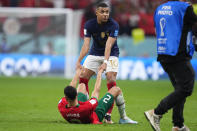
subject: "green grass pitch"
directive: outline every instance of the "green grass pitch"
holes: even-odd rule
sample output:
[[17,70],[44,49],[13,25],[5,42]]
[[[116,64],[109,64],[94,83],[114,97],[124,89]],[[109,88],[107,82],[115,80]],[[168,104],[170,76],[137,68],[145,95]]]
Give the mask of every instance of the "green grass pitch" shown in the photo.
[[[144,111],[151,109],[157,105],[161,99],[173,90],[171,85],[168,80],[158,81],[128,81],[130,80],[122,81],[117,81],[117,83],[123,91],[126,102],[126,107],[127,115],[133,119],[138,121],[140,123],[136,125],[128,125],[130,124],[122,125],[118,124],[119,118],[119,113],[115,105],[112,114],[112,120],[116,123],[112,125],[106,124],[101,125],[81,124],[68,124],[60,115],[57,109],[57,105],[59,100],[63,97],[63,92],[64,86],[68,84],[71,80],[67,80],[58,78],[24,78],[12,77],[10,78],[0,77],[0,131],[55,131],[77,130],[78,131],[82,130],[89,131],[87,130],[102,131],[108,130],[119,131],[152,131],[151,127],[147,121],[144,116]],[[185,117],[185,124],[189,126],[192,131],[197,131],[197,84],[195,84],[195,88],[192,96],[189,97],[185,105],[184,115]],[[172,111],[171,110],[166,114],[165,114],[161,121],[161,127],[162,131],[170,131],[172,127],[171,119],[171,115]],[[106,82],[107,81],[103,80],[101,92],[102,97],[107,90],[106,86]],[[92,91],[94,84],[95,80],[91,80],[89,84],[90,91]]]

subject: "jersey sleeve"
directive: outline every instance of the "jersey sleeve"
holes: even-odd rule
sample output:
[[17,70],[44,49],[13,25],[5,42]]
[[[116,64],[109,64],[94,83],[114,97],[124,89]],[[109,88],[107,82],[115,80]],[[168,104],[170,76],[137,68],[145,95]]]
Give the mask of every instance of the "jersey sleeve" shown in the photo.
[[91,33],[90,28],[91,28],[89,23],[87,22],[86,21],[84,28],[84,36],[87,37],[91,37]]
[[116,37],[114,38],[118,37],[119,30],[119,26],[118,23],[114,23],[111,28],[110,37]]
[[68,103],[64,97],[59,101],[58,105],[58,109],[60,112],[60,114],[66,105],[67,103],[68,105]]
[[94,110],[95,110],[98,104],[98,100],[95,98],[91,98],[88,102],[92,105],[93,109]]

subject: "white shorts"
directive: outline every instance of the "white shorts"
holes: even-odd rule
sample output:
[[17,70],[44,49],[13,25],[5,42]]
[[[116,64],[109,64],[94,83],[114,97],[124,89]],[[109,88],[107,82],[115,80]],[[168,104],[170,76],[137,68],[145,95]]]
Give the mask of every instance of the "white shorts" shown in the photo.
[[[96,74],[98,71],[98,69],[102,64],[104,60],[104,56],[100,56],[88,55],[83,64],[84,67],[95,72]],[[119,62],[118,57],[114,56],[110,56],[107,64],[106,73],[109,72],[118,72]]]

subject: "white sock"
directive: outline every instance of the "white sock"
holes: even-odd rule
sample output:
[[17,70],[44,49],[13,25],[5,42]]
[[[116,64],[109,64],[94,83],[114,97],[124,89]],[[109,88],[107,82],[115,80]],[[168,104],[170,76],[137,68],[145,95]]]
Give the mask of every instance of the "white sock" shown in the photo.
[[86,94],[87,100],[89,100],[89,94],[88,93]]
[[115,100],[116,102],[117,107],[118,106],[119,113],[121,118],[124,119],[127,117],[126,114],[125,107],[125,103],[124,99],[123,94],[121,94],[117,96]]

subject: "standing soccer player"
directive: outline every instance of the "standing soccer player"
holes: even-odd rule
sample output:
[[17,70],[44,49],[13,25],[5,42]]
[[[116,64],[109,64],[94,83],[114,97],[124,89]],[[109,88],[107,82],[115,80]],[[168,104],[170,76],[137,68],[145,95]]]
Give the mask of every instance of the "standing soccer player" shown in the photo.
[[184,105],[187,97],[191,95],[193,90],[195,78],[195,73],[191,64],[190,61],[194,52],[194,47],[192,39],[192,34],[197,32],[192,32],[192,28],[196,27],[197,21],[197,17],[194,13],[192,6],[184,0],[169,0],[169,1],[161,5],[156,9],[154,17],[157,39],[157,53],[158,55],[157,59],[161,64],[163,68],[167,73],[174,88],[174,91],[167,96],[163,99],[161,101],[158,105],[154,110],[145,111],[145,115],[151,124],[155,131],[160,131],[160,119],[169,109],[173,109],[172,120],[173,124],[172,131],[190,131],[188,127],[184,123],[184,119],[183,115]]
[[[106,71],[107,85],[109,91],[113,86],[116,86],[116,78],[118,70],[119,63],[118,59],[119,55],[119,49],[117,43],[117,39],[118,35],[119,27],[118,23],[111,18],[109,18],[109,14],[110,10],[107,4],[103,3],[101,3],[97,6],[96,10],[96,14],[97,18],[92,19],[86,22],[85,24],[84,35],[85,35],[84,42],[76,66],[76,68],[81,68],[80,62],[81,62],[83,58],[87,55],[88,51],[89,51],[89,54],[86,59],[83,65],[85,67],[85,71],[82,73],[80,78],[79,83],[84,83],[86,87],[89,96],[88,82],[91,77],[96,73],[97,73],[98,69],[101,68]],[[113,123],[111,119],[111,114],[113,107],[113,105],[112,105],[105,117],[105,122],[109,123]],[[121,119],[120,123],[128,123],[133,122],[127,117],[122,119]],[[90,50],[90,52],[89,49],[91,38],[92,37],[93,39],[93,43]]]

